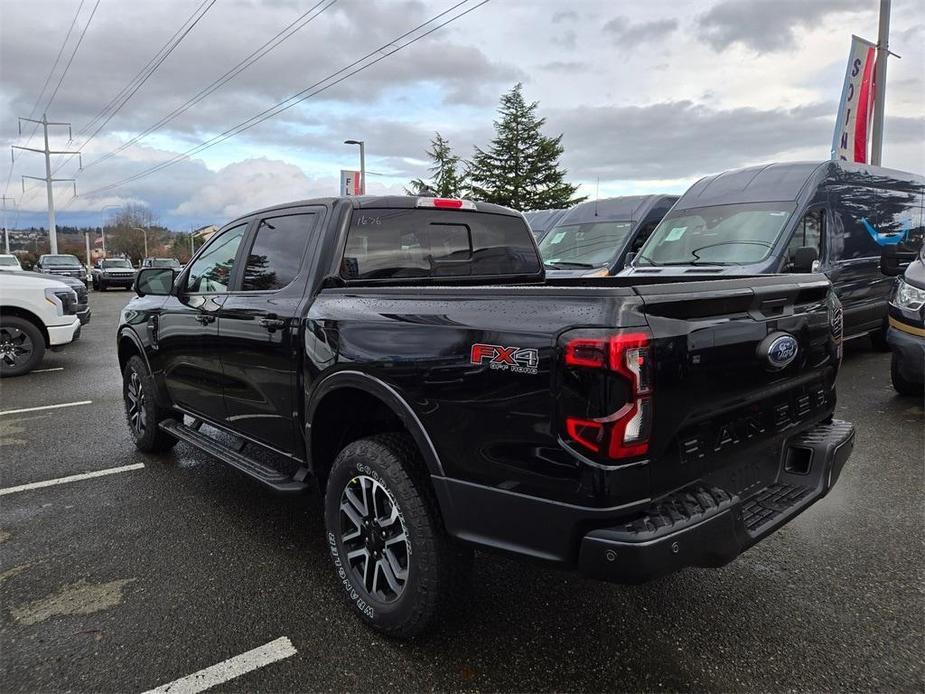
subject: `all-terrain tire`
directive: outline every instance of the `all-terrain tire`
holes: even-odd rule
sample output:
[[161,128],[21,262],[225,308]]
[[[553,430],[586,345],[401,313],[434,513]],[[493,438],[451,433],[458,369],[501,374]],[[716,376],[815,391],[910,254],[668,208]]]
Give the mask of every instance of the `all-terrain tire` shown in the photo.
[[892,385],[898,394],[912,396],[917,395],[921,396],[925,390],[925,385],[907,380],[901,373],[899,361],[895,352],[894,352],[891,359],[891,377]]
[[171,410],[158,406],[155,397],[155,383],[143,359],[135,354],[128,361],[123,372],[123,396],[128,427],[136,448],[147,453],[157,453],[167,451],[175,445],[178,440],[158,427],[160,422],[175,415]]
[[0,377],[11,377],[23,375],[35,368],[41,363],[45,352],[45,339],[38,327],[30,321],[18,316],[7,315],[0,317]]
[[[454,588],[465,569],[467,550],[454,545],[445,533],[427,471],[413,440],[406,434],[383,434],[351,442],[339,453],[329,474],[325,496],[325,520],[329,547],[337,577],[347,603],[368,626],[390,637],[408,639],[423,633],[458,595]],[[364,506],[371,510],[365,529],[356,523]],[[379,530],[378,519],[397,516],[397,520]],[[400,530],[406,536],[407,547],[395,540]],[[376,542],[386,542],[385,547],[376,552]],[[401,583],[400,591],[393,590],[392,583]],[[391,581],[384,573],[391,567]]]

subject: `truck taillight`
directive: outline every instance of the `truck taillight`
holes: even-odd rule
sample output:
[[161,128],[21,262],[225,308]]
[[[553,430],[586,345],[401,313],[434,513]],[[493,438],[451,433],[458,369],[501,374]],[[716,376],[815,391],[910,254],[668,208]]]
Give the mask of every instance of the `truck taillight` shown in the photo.
[[[591,417],[565,415],[566,432],[570,439],[586,450],[596,454],[605,453],[609,458],[618,459],[639,456],[647,454],[653,418],[653,397],[654,393],[651,338],[648,332],[626,332],[602,337],[567,337],[563,348],[566,368],[584,370],[599,370],[607,374],[615,374],[626,381],[628,396],[617,409],[604,416]],[[605,387],[604,393],[611,390]]]

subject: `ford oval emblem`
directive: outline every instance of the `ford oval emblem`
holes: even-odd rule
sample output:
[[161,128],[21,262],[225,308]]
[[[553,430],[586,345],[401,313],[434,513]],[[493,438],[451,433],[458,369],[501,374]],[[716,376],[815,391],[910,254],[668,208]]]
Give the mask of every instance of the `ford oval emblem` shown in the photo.
[[788,333],[777,332],[769,335],[761,342],[758,348],[758,357],[767,361],[767,368],[774,371],[782,369],[789,365],[796,358],[799,348],[796,338]]

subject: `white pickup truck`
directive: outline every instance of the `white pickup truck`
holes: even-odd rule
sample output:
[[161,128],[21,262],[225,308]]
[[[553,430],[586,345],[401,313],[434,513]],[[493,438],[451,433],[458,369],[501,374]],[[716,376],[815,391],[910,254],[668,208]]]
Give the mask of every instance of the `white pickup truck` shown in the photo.
[[46,350],[59,348],[79,338],[81,323],[77,314],[78,298],[75,291],[56,279],[37,276],[31,273],[0,272],[0,377],[15,376],[27,373],[40,364]]

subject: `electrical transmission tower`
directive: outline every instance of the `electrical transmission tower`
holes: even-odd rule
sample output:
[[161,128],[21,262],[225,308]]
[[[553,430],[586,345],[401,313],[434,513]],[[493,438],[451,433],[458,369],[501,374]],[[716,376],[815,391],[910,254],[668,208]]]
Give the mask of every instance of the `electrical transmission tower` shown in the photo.
[[41,121],[19,116],[18,122],[19,126],[19,134],[22,135],[22,128],[21,123],[25,121],[42,125],[44,132],[44,149],[38,149],[15,145],[11,146],[11,158],[13,158],[13,150],[17,149],[44,154],[46,175],[44,178],[22,175],[22,182],[23,192],[25,192],[25,179],[45,181],[47,191],[50,252],[57,255],[57,240],[53,188],[53,184],[57,182],[72,182],[74,189],[74,196],[77,196],[76,180],[72,178],[53,178],[51,168],[51,155],[77,155],[79,159],[79,168],[83,169],[80,152],[62,151],[51,150],[49,146],[48,126],[67,126],[71,137],[71,124],[67,122],[49,122],[44,113]]
[[5,195],[0,197],[0,207],[2,207],[2,227],[4,242],[5,253],[10,255],[9,234],[6,221],[7,202],[14,202],[14,198]]

